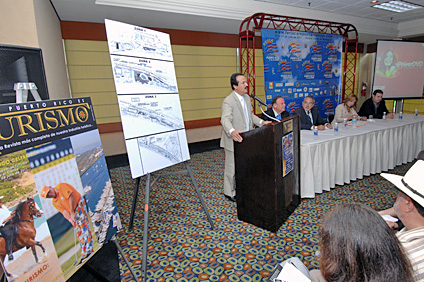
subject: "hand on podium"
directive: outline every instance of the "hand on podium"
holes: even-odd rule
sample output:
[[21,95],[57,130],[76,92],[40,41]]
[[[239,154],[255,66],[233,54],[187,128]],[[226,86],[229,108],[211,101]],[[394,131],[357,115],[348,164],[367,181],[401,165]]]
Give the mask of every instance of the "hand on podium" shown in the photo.
[[243,138],[240,135],[241,132],[242,134],[242,131],[237,131],[235,130],[231,132],[231,136],[234,141],[238,142],[242,142]]

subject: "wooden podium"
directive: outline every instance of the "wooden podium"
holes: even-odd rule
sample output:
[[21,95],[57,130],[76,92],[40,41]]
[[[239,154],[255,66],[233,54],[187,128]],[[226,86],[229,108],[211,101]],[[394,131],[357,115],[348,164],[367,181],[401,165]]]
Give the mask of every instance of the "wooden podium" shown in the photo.
[[238,219],[250,223],[272,232],[276,232],[300,203],[300,127],[299,116],[295,115],[285,119],[281,122],[265,126],[243,133],[243,139],[242,143],[234,142],[236,189]]

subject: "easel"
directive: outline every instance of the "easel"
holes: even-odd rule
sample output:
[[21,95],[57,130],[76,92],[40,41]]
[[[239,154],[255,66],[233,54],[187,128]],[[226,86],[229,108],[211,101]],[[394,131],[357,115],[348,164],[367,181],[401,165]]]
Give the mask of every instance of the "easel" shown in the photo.
[[20,103],[27,102],[28,98],[28,91],[29,89],[31,93],[35,100],[36,101],[40,101],[42,100],[37,90],[38,89],[35,83],[31,82],[18,82],[14,84],[14,89],[16,93],[16,103]]
[[[200,200],[202,206],[206,214],[212,230],[214,229],[214,225],[212,220],[201,195],[200,191],[194,178],[194,176],[188,163],[188,161],[185,161],[186,170],[157,175],[155,179],[152,182],[151,179],[152,174],[148,172],[146,181],[145,192],[144,219],[143,234],[143,253],[142,264],[143,282],[146,278],[147,258],[147,247],[148,237],[149,209],[150,189],[156,182],[160,177],[163,177],[187,173],[189,174],[192,183]],[[129,226],[130,231],[133,226],[133,222],[138,193],[141,177],[138,177],[136,181],[136,185],[134,193]]]

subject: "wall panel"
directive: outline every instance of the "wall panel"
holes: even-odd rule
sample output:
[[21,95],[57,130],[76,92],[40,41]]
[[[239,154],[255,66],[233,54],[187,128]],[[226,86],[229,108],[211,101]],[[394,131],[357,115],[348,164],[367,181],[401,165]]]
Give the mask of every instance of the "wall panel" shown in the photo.
[[[188,121],[219,118],[221,114],[221,107],[222,101],[231,91],[229,80],[230,75],[236,71],[237,61],[236,48],[172,45],[173,55],[184,120]],[[70,84],[73,97],[91,97],[98,124],[102,124],[114,122],[120,122],[119,111],[107,43],[103,41],[66,39],[65,46]]]

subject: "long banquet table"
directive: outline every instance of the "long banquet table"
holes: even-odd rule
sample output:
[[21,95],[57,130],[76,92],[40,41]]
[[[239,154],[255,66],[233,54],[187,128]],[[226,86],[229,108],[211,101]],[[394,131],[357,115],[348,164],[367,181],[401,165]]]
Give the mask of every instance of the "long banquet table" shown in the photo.
[[416,116],[404,114],[401,121],[396,114],[394,119],[388,120],[375,119],[374,121],[358,122],[357,128],[340,124],[338,134],[331,130],[320,131],[318,137],[314,137],[313,132],[308,130],[301,130],[301,198],[314,198],[316,193],[321,193],[335,187],[367,176],[392,169],[396,166],[412,161],[424,147],[424,116]]

